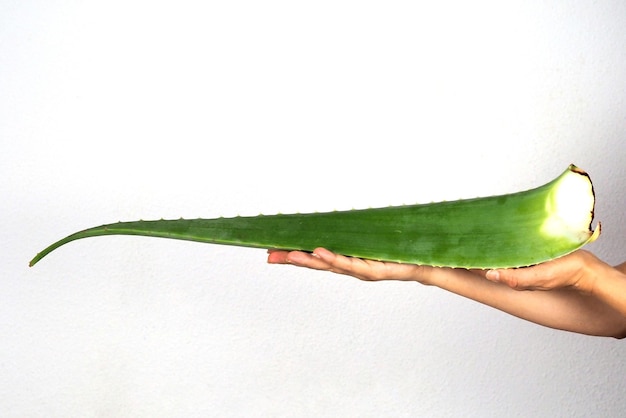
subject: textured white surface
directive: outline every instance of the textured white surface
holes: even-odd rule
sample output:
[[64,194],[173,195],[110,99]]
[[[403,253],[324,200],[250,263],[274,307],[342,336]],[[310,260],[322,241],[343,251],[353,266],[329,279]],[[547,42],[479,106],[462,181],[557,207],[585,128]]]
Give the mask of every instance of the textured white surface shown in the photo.
[[131,237],[109,237],[75,242],[55,252],[32,270],[26,263],[44,245],[78,229],[112,221],[340,209],[408,203],[511,192],[545,183],[573,162],[591,174],[597,195],[596,217],[603,222],[603,236],[589,248],[613,263],[624,261],[626,161],[626,5],[622,2],[480,2],[340,2],[325,2],[141,2],[4,2],[0,7],[0,226],[2,233],[0,304],[0,401],[3,417],[175,416],[621,416],[626,408],[623,392],[626,346],[620,341],[575,335],[541,328],[439,290],[412,283],[368,283],[323,273],[265,264],[264,251]]

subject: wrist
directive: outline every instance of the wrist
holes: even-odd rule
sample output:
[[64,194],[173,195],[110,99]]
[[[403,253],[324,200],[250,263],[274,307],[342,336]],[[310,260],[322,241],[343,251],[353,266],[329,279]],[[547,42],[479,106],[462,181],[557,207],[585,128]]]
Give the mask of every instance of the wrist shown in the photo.
[[616,278],[623,279],[626,275],[620,271],[596,257],[589,252],[589,261],[584,263],[582,277],[576,287],[584,293],[598,297],[606,296],[606,292],[610,292],[606,287],[612,288],[611,284]]
[[578,274],[578,278],[574,284],[574,288],[585,294],[591,295],[595,293],[598,279],[606,275],[606,267],[611,268],[590,252],[585,251],[581,251],[580,265]]

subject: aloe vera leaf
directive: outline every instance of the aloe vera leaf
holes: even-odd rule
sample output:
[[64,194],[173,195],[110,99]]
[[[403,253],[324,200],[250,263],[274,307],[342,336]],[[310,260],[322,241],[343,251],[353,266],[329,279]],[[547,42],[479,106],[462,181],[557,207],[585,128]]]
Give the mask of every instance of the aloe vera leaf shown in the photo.
[[600,228],[591,229],[595,200],[592,184],[588,174],[571,164],[559,177],[540,187],[526,191],[503,195],[434,203],[319,213],[264,215],[245,217],[121,222],[99,226],[75,233],[47,247],[30,262],[31,267],[56,248],[75,240],[90,237],[108,235],[133,235],[159,237],[248,247],[311,251],[317,247],[325,247],[339,254],[377,260],[439,266],[474,268],[502,268],[526,266],[553,259],[571,252],[596,239],[600,233]]

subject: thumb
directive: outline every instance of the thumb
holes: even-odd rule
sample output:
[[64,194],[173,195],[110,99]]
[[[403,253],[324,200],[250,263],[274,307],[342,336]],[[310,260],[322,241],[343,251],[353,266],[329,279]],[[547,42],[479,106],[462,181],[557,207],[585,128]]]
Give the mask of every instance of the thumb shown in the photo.
[[487,271],[485,277],[489,280],[493,282],[502,283],[514,289],[518,289],[520,287],[518,277],[520,274],[520,269],[493,269]]

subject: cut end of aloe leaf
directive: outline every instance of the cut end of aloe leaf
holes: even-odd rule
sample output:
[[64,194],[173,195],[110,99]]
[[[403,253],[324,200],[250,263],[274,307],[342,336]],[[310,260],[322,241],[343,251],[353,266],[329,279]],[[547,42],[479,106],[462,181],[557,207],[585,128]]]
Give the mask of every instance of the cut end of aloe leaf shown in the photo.
[[586,243],[594,241],[599,235],[600,227],[596,231],[592,231],[592,223],[594,215],[595,196],[592,184],[587,173],[572,164],[560,177],[555,180],[552,190],[546,200],[546,210],[547,216],[540,231],[548,237],[559,237],[563,239],[568,239],[573,243]]

